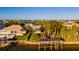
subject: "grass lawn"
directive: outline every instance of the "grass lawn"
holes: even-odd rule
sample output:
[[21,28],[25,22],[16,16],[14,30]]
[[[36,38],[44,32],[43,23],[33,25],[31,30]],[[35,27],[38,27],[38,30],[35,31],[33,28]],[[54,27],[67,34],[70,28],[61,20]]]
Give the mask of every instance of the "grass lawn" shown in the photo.
[[28,40],[28,37],[30,33],[26,33],[28,34],[24,34],[23,36],[16,36],[17,40]]

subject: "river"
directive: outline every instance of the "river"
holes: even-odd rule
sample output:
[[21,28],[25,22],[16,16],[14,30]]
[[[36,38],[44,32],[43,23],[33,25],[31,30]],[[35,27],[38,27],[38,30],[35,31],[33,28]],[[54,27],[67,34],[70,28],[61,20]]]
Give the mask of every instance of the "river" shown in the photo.
[[[30,45],[20,46],[16,43],[12,43],[11,45],[10,43],[10,46],[4,48],[0,48],[0,51],[40,51],[38,49],[38,45]],[[79,51],[79,44],[65,44],[64,46],[63,44],[63,49],[58,51]],[[50,51],[50,49],[48,47],[46,51]],[[41,49],[41,51],[44,51],[44,49]],[[56,50],[51,50],[54,51]]]
[[4,24],[0,23],[0,29],[4,28]]

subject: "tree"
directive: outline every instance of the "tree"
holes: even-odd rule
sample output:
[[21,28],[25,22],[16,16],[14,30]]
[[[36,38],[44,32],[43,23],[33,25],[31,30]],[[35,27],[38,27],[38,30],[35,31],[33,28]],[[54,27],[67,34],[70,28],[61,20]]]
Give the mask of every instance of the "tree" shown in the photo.
[[43,34],[47,37],[51,38],[51,37],[53,34],[55,38],[56,35],[59,35],[61,30],[62,26],[60,22],[53,20],[48,21],[50,20],[44,20],[42,21],[41,22],[41,23],[44,28],[44,33],[46,34]]
[[62,28],[61,33],[60,33],[62,38],[67,41],[78,40],[77,36],[78,38],[78,28],[75,26],[73,26],[72,29],[68,29],[64,27]]

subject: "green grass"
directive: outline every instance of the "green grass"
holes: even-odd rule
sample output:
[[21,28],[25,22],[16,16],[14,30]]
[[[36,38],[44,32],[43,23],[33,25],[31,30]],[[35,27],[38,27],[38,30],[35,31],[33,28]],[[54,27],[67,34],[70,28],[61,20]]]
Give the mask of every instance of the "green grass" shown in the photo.
[[17,40],[29,40],[30,33],[26,33],[28,34],[24,34],[23,36],[16,36]]

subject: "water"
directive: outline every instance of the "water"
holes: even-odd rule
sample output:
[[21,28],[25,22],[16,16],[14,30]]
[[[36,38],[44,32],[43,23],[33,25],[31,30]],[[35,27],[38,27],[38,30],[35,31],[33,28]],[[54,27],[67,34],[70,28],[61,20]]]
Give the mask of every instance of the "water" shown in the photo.
[[[23,46],[19,45],[17,44],[19,43],[15,43],[13,42],[11,43],[10,44],[10,45],[6,47],[2,48],[0,48],[0,51],[39,51],[38,47],[39,49],[39,46],[37,45],[28,45],[30,44],[26,45],[21,45]],[[50,51],[49,47],[48,49],[47,47],[46,51]],[[44,49],[41,49],[41,51],[44,51]]]
[[4,28],[4,24],[0,23],[0,29]]
[[66,44],[64,45],[63,46],[63,51],[79,51],[79,44]]
[[[38,49],[38,45],[30,45],[20,46],[16,43],[11,43],[10,46],[4,48],[0,48],[0,51],[40,51]],[[67,45],[63,45],[63,49],[58,51],[79,51],[79,44],[65,44]],[[50,49],[48,47],[46,51],[50,51]],[[41,51],[44,51],[44,49],[41,49]],[[51,50],[54,51],[56,50]]]
[[29,45],[21,46],[16,43],[11,42],[13,43],[9,44],[11,45],[3,48],[0,48],[0,51],[38,51],[38,45]]

